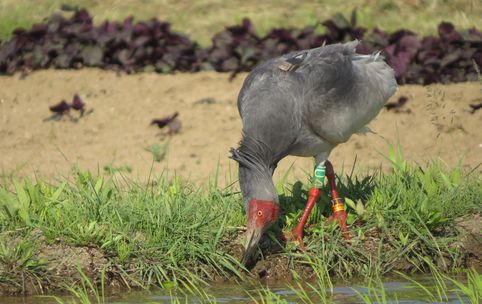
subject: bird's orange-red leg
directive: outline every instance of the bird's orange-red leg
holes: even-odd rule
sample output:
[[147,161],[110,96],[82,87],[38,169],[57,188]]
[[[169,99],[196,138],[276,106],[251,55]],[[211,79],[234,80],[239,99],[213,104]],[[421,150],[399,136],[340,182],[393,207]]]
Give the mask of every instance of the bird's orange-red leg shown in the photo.
[[326,170],[326,175],[329,181],[332,199],[332,206],[333,214],[328,218],[327,222],[336,221],[339,225],[343,234],[345,239],[349,240],[350,238],[346,222],[347,218],[347,214],[345,210],[343,202],[339,196],[336,187],[335,176],[332,164],[328,161],[325,162]]
[[301,217],[299,222],[292,232],[292,237],[294,237],[298,242],[302,250],[303,249],[304,251],[303,235],[303,231],[304,227],[313,208],[319,197],[320,189],[316,188],[311,188],[309,192],[309,195],[305,209],[302,216]]
[[[335,177],[333,167],[329,161],[325,161],[326,171],[326,175],[329,181],[333,205],[332,206],[333,214],[329,217],[327,222],[336,221],[340,226],[345,239],[349,240],[350,239],[346,223],[347,215],[343,203],[338,194],[336,187]],[[303,235],[303,230],[310,214],[319,197],[321,191],[318,187],[321,187],[324,174],[321,178],[321,182],[315,183],[317,187],[313,187],[309,190],[309,194],[306,206],[299,222],[292,232],[291,238],[294,238],[299,242],[300,248],[304,250]],[[315,178],[317,174],[315,170]]]

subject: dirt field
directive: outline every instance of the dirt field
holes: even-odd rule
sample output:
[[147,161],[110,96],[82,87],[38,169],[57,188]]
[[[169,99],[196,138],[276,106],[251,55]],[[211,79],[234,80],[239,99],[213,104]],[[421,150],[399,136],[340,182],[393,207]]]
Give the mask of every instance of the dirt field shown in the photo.
[[[41,71],[30,74],[23,79],[18,75],[11,77],[0,77],[0,173],[4,176],[40,176],[50,179],[68,177],[74,167],[103,172],[106,166],[135,179],[146,180],[152,167],[155,176],[167,172],[191,178],[197,182],[202,182],[213,176],[219,164],[221,184],[236,180],[236,164],[227,157],[229,148],[237,145],[240,138],[241,124],[237,111],[236,99],[245,75],[239,75],[230,83],[229,75],[210,72],[191,74],[162,75],[156,74],[122,75],[107,71],[83,69],[79,71]],[[354,135],[349,141],[335,149],[331,157],[337,171],[349,171],[357,157],[357,171],[382,167],[387,168],[387,162],[382,155],[388,153],[387,141],[393,143],[399,142],[407,159],[421,163],[433,159],[441,159],[451,167],[460,161],[467,169],[473,168],[482,162],[482,109],[471,115],[469,104],[482,102],[482,85],[478,83],[461,83],[461,84],[421,86],[403,86],[390,101],[395,101],[402,95],[410,98],[400,114],[384,109],[370,127],[376,133],[365,136]],[[145,149],[156,142],[162,148],[170,139],[156,127],[148,125],[152,119],[168,115],[178,110],[182,126],[181,132],[172,136],[168,145],[168,157],[160,162],[153,162],[152,154]],[[51,114],[47,108],[63,99],[70,101],[77,92],[93,112],[74,123],[68,119],[45,121]],[[312,159],[290,157],[282,161],[276,173],[276,178],[282,176],[290,165],[294,164],[292,177],[305,179],[312,166]]]

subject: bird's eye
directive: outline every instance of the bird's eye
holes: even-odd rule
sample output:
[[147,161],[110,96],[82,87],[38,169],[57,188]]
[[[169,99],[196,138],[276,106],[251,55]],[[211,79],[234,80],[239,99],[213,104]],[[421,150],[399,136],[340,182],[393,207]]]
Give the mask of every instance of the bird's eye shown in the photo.
[[257,214],[260,218],[263,214],[264,213],[260,210],[258,210]]

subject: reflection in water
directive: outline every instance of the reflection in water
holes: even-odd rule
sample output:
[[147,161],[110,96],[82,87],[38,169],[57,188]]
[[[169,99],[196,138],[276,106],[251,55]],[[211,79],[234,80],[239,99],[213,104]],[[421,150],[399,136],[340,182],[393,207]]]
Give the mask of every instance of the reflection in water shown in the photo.
[[[219,284],[202,290],[204,295],[200,296],[187,295],[178,289],[154,289],[150,291],[133,291],[111,296],[106,302],[120,304],[149,303],[170,303],[174,302],[185,303],[254,303],[252,297],[259,299],[260,295],[265,291],[267,286],[253,285],[223,284]],[[404,281],[389,281],[383,284],[383,288],[386,296],[386,302],[409,303],[427,303],[427,294],[421,288],[410,282]],[[328,302],[333,303],[365,303],[361,296],[371,295],[372,303],[377,301],[369,292],[371,288],[363,287],[364,283],[353,283],[350,285],[346,284],[335,284],[333,291],[329,298]],[[299,299],[296,288],[281,284],[276,285],[270,284],[269,289],[272,293],[291,303],[304,303]],[[23,304],[37,303],[44,304],[57,303],[54,298],[46,297],[0,297],[0,303]],[[433,279],[423,277],[415,279],[429,289],[433,288],[435,293],[435,284]],[[460,299],[452,292],[446,290],[448,298],[446,303],[460,303]],[[59,296],[66,303],[70,303],[72,298],[64,296]],[[312,298],[313,302],[317,304],[316,298]]]

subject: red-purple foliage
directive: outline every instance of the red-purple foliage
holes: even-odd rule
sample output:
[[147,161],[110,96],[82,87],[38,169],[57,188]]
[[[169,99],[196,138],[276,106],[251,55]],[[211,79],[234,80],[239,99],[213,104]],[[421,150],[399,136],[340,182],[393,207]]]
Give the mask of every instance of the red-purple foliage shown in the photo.
[[[122,22],[105,22],[97,27],[93,25],[92,18],[86,10],[77,10],[69,20],[59,15],[53,15],[46,23],[33,25],[30,30],[16,29],[11,39],[0,46],[0,74],[10,74],[19,71],[48,68],[76,68],[88,66],[132,72],[148,70],[160,72],[183,71],[191,72],[213,69],[217,71],[230,72],[250,71],[257,64],[265,60],[288,52],[321,46],[324,42],[328,44],[356,39],[362,39],[358,52],[366,53],[381,50],[387,61],[394,69],[399,83],[416,83],[427,84],[435,82],[457,82],[478,79],[472,62],[482,66],[482,33],[474,28],[458,32],[451,23],[443,22],[438,26],[438,36],[419,37],[413,32],[404,29],[388,34],[377,28],[370,32],[356,24],[356,12],[348,20],[340,14],[319,24],[299,29],[275,28],[264,36],[258,36],[250,19],[244,19],[240,25],[231,26],[213,36],[211,47],[202,48],[184,35],[171,31],[169,23],[154,19],[143,22],[135,22],[131,16]],[[317,30],[318,25],[325,27],[325,34],[320,34]]]
[[84,111],[85,109],[85,104],[78,94],[76,94],[73,96],[72,103],[72,108],[75,110],[80,111]]
[[59,114],[64,114],[70,111],[71,107],[65,100],[63,100],[55,105],[49,106],[49,110],[54,113]]

